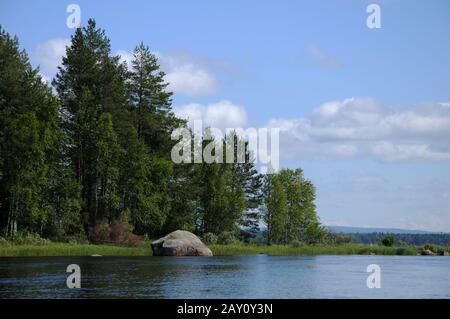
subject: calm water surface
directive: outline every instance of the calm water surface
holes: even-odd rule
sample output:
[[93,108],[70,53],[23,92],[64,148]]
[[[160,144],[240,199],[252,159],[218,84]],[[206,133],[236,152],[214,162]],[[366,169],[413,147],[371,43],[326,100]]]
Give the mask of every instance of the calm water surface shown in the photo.
[[[450,257],[364,256],[324,256],[306,257],[292,256],[286,257],[276,256],[257,255],[253,256],[209,257],[54,257],[0,258],[0,298],[450,298]],[[66,267],[70,264],[78,264],[81,268],[81,289],[67,289],[66,284]],[[366,269],[369,264],[378,264],[381,268],[381,289],[367,289],[366,282],[368,275]]]

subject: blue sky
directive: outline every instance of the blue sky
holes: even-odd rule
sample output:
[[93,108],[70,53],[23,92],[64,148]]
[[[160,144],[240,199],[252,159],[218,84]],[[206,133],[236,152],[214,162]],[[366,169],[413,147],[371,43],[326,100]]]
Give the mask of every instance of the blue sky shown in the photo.
[[39,1],[1,1],[0,8],[0,24],[9,32],[18,36],[22,47],[27,50],[34,65],[40,65],[43,76],[50,79],[73,31],[66,26],[66,7],[73,2],[80,6],[82,25],[92,16],[112,40],[112,51],[127,59],[135,45],[143,41],[158,55],[174,93],[174,107],[177,112],[199,117],[215,125],[281,127],[281,165],[291,167],[301,166],[317,186],[318,195],[317,204],[319,215],[324,223],[334,225],[412,228],[450,232],[450,1],[376,0],[381,9],[381,29],[369,29],[366,25],[368,1],[359,0],[314,1]]

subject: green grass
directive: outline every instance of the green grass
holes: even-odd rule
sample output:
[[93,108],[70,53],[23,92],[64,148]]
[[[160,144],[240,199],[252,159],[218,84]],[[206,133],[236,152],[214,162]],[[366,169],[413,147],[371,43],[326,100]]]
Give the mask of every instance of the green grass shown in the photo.
[[233,245],[212,245],[210,247],[214,255],[220,255],[224,256],[235,255],[263,254],[272,255],[368,255],[372,254],[379,255],[416,255],[420,252],[420,248],[411,246],[403,247],[395,247],[373,246],[358,244],[350,244],[331,246],[333,245],[309,245],[297,247],[286,245],[273,245],[269,246],[265,245],[247,244],[237,244]]
[[[417,255],[422,249],[414,246],[399,247],[369,246],[370,245],[352,244],[338,245],[334,246],[328,245],[311,245],[296,247],[288,245],[270,245],[237,243],[229,245],[211,245],[210,247],[214,255],[219,256],[248,255],[256,254],[279,255],[368,255],[372,254],[379,255]],[[149,242],[139,247],[124,247],[109,245],[76,244],[62,243],[50,243],[41,245],[0,245],[0,257],[53,256],[90,256],[95,254],[103,256],[151,256],[152,254]]]
[[124,247],[108,245],[75,244],[62,243],[51,243],[43,245],[6,245],[0,246],[0,257],[13,257],[58,256],[90,256],[95,254],[103,256],[151,256],[151,250],[150,245],[144,245],[140,247]]

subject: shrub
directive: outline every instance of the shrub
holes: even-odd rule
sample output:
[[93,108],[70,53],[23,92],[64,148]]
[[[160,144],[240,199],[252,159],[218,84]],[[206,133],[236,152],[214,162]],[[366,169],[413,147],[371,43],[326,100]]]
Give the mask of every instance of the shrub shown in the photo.
[[203,242],[208,245],[212,245],[217,244],[218,238],[214,233],[205,233],[203,236]]
[[232,244],[237,242],[237,240],[234,232],[227,231],[223,231],[225,232],[220,233],[217,240],[219,244],[226,245]]
[[387,247],[391,247],[393,246],[395,241],[395,237],[392,235],[388,235],[383,238],[382,237],[381,243],[382,245]]
[[132,225],[129,222],[129,215],[126,211],[119,216],[119,218],[114,220],[109,223],[107,220],[103,220],[95,227],[90,240],[94,243],[107,243],[128,246],[141,246],[144,240],[144,236],[139,236],[132,233],[133,229]]
[[83,233],[76,235],[63,236],[61,239],[62,242],[66,242],[70,244],[89,244],[89,242],[83,232]]
[[398,249],[397,247],[396,254],[397,255],[407,255],[407,249],[404,247],[399,247]]
[[301,241],[297,240],[293,240],[291,243],[291,246],[297,248],[303,246],[303,243]]
[[99,222],[94,228],[94,229],[91,234],[90,239],[93,243],[106,243],[110,242],[110,232],[111,234],[110,226],[107,220],[104,219]]
[[20,244],[43,245],[52,242],[48,239],[42,238],[39,234],[35,233],[25,232],[18,232],[13,235],[12,235],[4,239],[6,240],[12,244]]
[[334,245],[348,244],[352,242],[352,236],[351,234],[337,233],[333,233],[329,232],[327,238],[327,243]]
[[119,241],[116,243],[124,246],[137,247],[142,245],[144,241],[144,236],[141,236],[131,233],[123,236],[120,241]]
[[132,229],[129,224],[117,220],[113,220],[110,225],[110,234],[109,234],[111,242],[119,242],[123,241],[126,237],[132,233],[131,230]]
[[372,253],[372,251],[370,247],[362,247],[358,249],[357,250],[357,254],[362,255],[368,255]]
[[5,246],[10,244],[10,243],[6,238],[2,237],[0,237],[0,246]]

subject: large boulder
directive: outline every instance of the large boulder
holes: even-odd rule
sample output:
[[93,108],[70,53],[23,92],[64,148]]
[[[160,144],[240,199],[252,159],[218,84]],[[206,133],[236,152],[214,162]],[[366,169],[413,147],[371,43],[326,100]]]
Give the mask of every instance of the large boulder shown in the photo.
[[192,233],[187,231],[177,230],[151,243],[151,245],[154,256],[211,256],[213,255],[210,249],[205,245],[202,242],[197,236]]
[[423,249],[421,253],[421,255],[428,256],[435,256],[436,254],[430,250],[428,249]]

